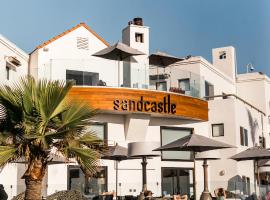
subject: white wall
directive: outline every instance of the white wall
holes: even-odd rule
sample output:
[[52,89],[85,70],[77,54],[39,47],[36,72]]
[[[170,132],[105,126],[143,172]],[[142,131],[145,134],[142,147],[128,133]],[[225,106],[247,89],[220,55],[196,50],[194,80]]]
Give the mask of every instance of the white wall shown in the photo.
[[[18,48],[18,47],[3,36],[0,34],[0,82],[2,84],[10,84],[14,82],[14,81],[18,81],[19,77],[26,76],[28,72],[28,55],[22,50]],[[10,78],[11,79],[7,80],[6,63],[6,57],[8,57],[10,56],[14,57],[21,62],[21,66],[17,67],[16,66],[16,71],[12,70],[10,70]]]

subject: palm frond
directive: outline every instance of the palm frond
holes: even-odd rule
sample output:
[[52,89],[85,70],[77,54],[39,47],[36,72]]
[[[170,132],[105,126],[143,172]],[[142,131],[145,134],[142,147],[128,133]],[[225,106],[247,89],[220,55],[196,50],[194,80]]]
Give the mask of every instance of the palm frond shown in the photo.
[[94,174],[96,173],[99,166],[99,162],[98,158],[100,157],[96,150],[90,149],[70,147],[69,150],[72,154],[74,154],[76,159],[78,162],[82,167],[82,168],[86,170],[88,174]]
[[16,158],[17,156],[17,148],[8,146],[0,146],[0,167],[5,165],[8,162]]

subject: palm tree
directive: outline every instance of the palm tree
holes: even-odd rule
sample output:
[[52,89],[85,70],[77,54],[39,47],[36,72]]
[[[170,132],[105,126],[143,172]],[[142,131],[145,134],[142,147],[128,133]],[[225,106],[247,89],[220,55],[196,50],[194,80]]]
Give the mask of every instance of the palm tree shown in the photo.
[[46,172],[47,165],[51,161],[50,154],[53,149],[62,154],[66,159],[75,158],[84,172],[90,175],[95,173],[99,164],[98,160],[104,148],[103,142],[96,137],[93,133],[86,131],[89,126],[89,119],[96,114],[96,110],[91,109],[85,104],[68,98],[68,93],[72,86],[71,82],[66,83],[59,81],[45,81],[47,80],[36,81],[31,76],[23,79],[12,87],[6,85],[0,87],[0,168],[9,162],[24,159],[27,165],[27,169],[22,177],[25,181],[26,186],[25,197],[26,200],[41,200],[42,180]]

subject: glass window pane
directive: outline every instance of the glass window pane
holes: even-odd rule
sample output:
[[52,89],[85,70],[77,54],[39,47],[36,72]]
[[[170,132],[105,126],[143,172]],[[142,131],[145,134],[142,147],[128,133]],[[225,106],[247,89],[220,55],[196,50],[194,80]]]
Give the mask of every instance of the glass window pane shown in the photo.
[[90,126],[90,130],[96,134],[96,136],[103,140],[105,139],[105,125],[103,124],[94,124]]
[[193,174],[193,170],[180,168],[162,168],[162,195],[167,196],[165,195],[169,195],[171,196],[175,194],[179,193],[182,195],[186,194],[190,197],[195,194],[194,193]]
[[213,137],[224,136],[224,124],[212,124],[212,133]]
[[245,141],[245,146],[248,146],[248,133],[247,129],[244,129]]
[[167,82],[157,82],[156,85],[156,89],[160,91],[167,91]]
[[75,85],[87,85],[91,86],[93,85],[97,85],[97,84],[99,80],[99,74],[97,73],[81,71],[71,70],[66,70],[66,80],[70,80],[75,82]]
[[[189,129],[182,129],[180,128],[178,129],[162,128],[161,133],[161,137],[162,144],[160,145],[164,145],[169,143],[186,136],[191,134],[191,130]],[[163,151],[162,154],[162,159],[166,159],[179,160],[191,160],[193,156],[194,155],[190,152],[186,151]]]
[[244,145],[244,132],[243,127],[240,127],[240,143],[243,147]]
[[179,88],[180,88],[185,91],[190,91],[190,79],[180,79],[179,81],[178,79]]

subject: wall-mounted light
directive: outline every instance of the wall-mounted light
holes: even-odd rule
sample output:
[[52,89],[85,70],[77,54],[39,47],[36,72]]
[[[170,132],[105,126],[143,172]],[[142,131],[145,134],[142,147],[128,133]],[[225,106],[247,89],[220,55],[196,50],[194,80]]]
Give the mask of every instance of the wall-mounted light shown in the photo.
[[225,170],[221,170],[219,173],[220,176],[224,176],[225,174]]

